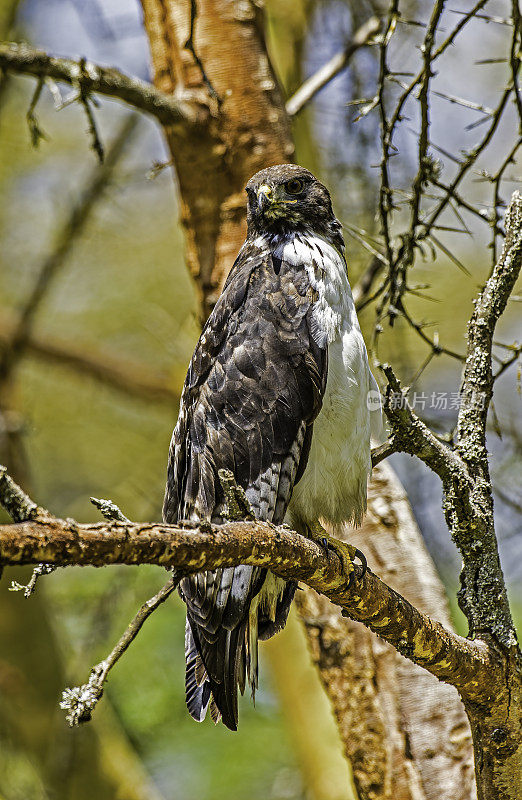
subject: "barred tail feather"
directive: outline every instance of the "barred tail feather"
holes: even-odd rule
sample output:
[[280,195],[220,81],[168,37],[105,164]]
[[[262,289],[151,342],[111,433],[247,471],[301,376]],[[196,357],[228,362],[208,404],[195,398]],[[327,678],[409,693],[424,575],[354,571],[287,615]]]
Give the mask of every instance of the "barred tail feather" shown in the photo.
[[197,650],[191,628],[187,618],[185,632],[185,649],[186,671],[185,681],[186,703],[189,712],[196,721],[202,722],[205,718],[211,697],[210,683],[207,676],[201,669],[201,660]]
[[255,700],[255,691],[258,685],[258,602],[259,594],[253,600],[250,607],[247,634],[248,641],[247,654],[247,659],[248,679],[251,689],[252,699]]
[[221,629],[212,643],[206,641],[203,630],[199,630],[197,624],[188,616],[186,626],[186,703],[190,714],[197,721],[202,722],[209,710],[212,721],[216,723],[221,719],[230,730],[237,731],[238,717],[238,687],[243,694],[245,686],[246,648],[246,638],[247,620],[243,621],[231,630]]

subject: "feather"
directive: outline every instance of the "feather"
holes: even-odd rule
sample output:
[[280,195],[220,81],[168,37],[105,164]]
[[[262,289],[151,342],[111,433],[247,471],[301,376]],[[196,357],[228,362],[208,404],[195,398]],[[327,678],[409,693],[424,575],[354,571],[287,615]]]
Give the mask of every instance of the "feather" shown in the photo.
[[[222,293],[205,325],[190,364],[181,399],[179,418],[171,441],[163,515],[166,523],[186,518],[222,521],[223,498],[217,473],[220,468],[230,469],[245,491],[256,517],[281,524],[295,495],[301,498],[314,486],[308,463],[314,455],[314,426],[321,422],[322,438],[333,435],[319,414],[328,389],[329,351],[343,324],[354,326],[340,228],[334,216],[327,190],[306,171],[290,164],[260,172],[267,180],[276,175],[281,182],[298,173],[307,189],[297,206],[286,206],[288,216],[261,220],[249,211],[248,236],[228,276]],[[238,566],[187,577],[180,583],[180,593],[187,607],[186,660],[186,697],[190,714],[201,722],[209,708],[214,723],[220,719],[232,730],[238,729],[237,690],[244,691],[247,679],[254,695],[258,680],[258,639],[267,639],[284,626],[296,587],[258,567]],[[360,493],[365,469],[354,459],[349,486]],[[365,380],[365,355],[353,352],[352,364],[363,363],[355,378]],[[333,449],[349,435],[335,430]],[[335,350],[335,371],[343,366]],[[347,413],[338,418],[345,424],[349,421]],[[361,460],[369,458],[369,445]],[[305,212],[299,217],[301,201]]]

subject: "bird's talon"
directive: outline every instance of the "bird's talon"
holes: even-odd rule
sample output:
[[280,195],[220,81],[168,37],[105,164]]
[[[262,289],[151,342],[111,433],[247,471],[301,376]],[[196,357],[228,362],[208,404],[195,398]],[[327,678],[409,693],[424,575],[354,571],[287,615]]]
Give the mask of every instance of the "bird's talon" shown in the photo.
[[361,580],[366,573],[368,567],[366,558],[363,552],[357,548],[355,548],[354,556],[359,559],[361,563],[362,571],[360,578]]
[[[367,561],[365,555],[357,548],[352,545],[346,543],[335,539],[329,539],[328,544],[330,549],[335,551],[343,566],[343,571],[349,575],[346,587],[347,591],[351,589],[357,577],[358,581],[363,578],[367,570]],[[362,570],[360,576],[356,576],[354,561],[356,558],[360,561]]]
[[367,570],[367,561],[363,552],[354,546],[340,540],[327,536],[323,527],[319,523],[309,527],[308,532],[309,537],[319,543],[324,550],[327,557],[329,556],[329,551],[335,552],[343,566],[343,570],[349,574],[347,589],[351,588],[355,580],[354,559],[358,559],[361,563],[362,571],[360,577],[362,580]]

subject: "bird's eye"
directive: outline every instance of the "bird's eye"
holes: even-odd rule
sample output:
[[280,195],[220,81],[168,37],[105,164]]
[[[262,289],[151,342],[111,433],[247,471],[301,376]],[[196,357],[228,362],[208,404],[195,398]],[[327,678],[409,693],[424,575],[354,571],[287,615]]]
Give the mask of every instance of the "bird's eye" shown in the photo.
[[285,189],[287,193],[292,195],[296,195],[301,193],[303,189],[303,181],[296,179],[292,179],[285,183]]

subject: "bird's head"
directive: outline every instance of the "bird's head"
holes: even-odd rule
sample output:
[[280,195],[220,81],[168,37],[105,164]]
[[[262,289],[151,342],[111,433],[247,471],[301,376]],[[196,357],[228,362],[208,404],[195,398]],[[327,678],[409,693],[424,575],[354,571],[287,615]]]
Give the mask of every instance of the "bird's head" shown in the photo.
[[306,229],[331,236],[339,231],[339,225],[333,213],[329,191],[307,169],[293,164],[284,164],[267,168],[255,174],[247,184],[248,205],[247,216],[249,235],[268,233],[288,233],[292,231]]

